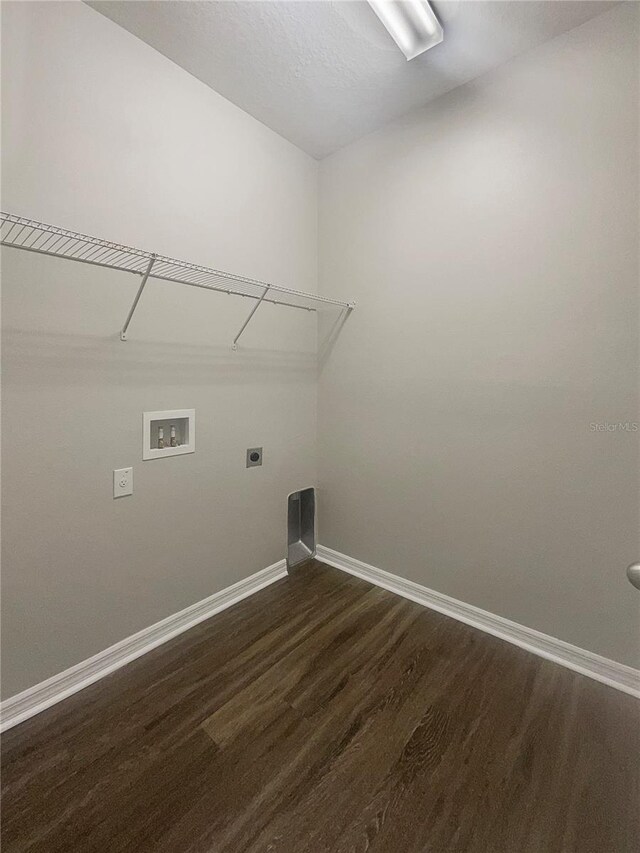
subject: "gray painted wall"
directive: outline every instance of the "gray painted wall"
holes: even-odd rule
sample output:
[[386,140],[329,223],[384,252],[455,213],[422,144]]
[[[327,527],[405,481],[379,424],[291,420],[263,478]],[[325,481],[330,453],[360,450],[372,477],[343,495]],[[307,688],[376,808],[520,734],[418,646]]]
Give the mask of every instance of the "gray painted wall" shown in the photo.
[[638,421],[638,4],[624,4],[322,161],[320,176],[320,288],[327,295],[346,292],[359,303],[322,370],[319,401],[320,538],[323,544],[457,598],[624,663],[638,665],[639,597],[624,578],[625,565],[639,556],[639,433],[592,430],[591,423]]
[[[245,300],[154,282],[148,286],[125,344],[117,336],[139,281],[124,274],[3,249],[3,696],[11,695],[284,557],[287,492],[315,483],[316,412],[315,323],[311,314],[264,305],[236,354],[228,346],[252,304]],[[3,209],[117,241],[301,289],[317,288],[317,163],[125,31],[83,4],[7,3],[2,8],[3,42]],[[142,462],[141,430],[143,410],[195,407],[198,443],[195,455]],[[134,465],[134,496],[112,500],[112,468]],[[258,445],[265,447],[264,467],[245,470],[245,448]]]
[[[321,284],[325,293],[358,298],[358,307],[331,350],[322,353],[320,383],[321,541],[333,548],[620,661],[637,665],[638,598],[623,577],[624,565],[638,555],[638,434],[590,430],[590,424],[638,419],[638,165],[637,10],[626,4],[334,156],[321,165]],[[244,301],[156,283],[149,287],[125,345],[116,337],[138,282],[123,275],[5,250],[3,254],[3,696],[11,695],[281,558],[284,548],[284,502],[287,492],[316,481],[316,327],[311,318],[264,306],[237,355],[228,346],[247,311]],[[317,163],[131,36],[82,4],[3,3],[3,74],[3,209],[153,250],[304,289],[315,289],[317,265]],[[141,463],[141,412],[174,407],[197,408],[197,454]],[[111,470],[134,465],[135,496],[113,501]],[[264,468],[244,470],[244,449],[265,445]]]

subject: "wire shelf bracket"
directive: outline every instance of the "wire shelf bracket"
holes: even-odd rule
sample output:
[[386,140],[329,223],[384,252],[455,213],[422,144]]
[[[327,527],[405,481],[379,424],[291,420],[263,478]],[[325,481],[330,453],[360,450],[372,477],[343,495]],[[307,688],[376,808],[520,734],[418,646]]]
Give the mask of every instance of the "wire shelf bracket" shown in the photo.
[[153,255],[150,260],[147,269],[143,275],[142,280],[133,302],[129,311],[127,317],[120,333],[120,339],[125,342],[127,338],[127,330],[136,308],[144,290],[153,266],[156,259],[156,255]]
[[256,300],[250,312],[233,340],[232,349],[237,350],[239,340],[261,305],[267,303],[313,312],[323,307],[338,307],[347,315],[355,308],[355,303],[343,301],[291,289],[156,254],[75,232],[9,213],[0,213],[0,245],[130,273],[142,277],[139,286],[120,333],[120,339],[126,342],[129,326],[150,278]]

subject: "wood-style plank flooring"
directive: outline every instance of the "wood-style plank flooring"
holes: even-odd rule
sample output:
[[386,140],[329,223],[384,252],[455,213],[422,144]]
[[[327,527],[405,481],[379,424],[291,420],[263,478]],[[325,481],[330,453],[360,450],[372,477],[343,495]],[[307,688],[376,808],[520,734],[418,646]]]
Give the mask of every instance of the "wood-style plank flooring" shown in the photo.
[[460,853],[627,853],[638,849],[639,703],[632,698],[329,567],[314,562],[4,735],[2,754],[2,851],[59,853],[145,853],[245,853]]

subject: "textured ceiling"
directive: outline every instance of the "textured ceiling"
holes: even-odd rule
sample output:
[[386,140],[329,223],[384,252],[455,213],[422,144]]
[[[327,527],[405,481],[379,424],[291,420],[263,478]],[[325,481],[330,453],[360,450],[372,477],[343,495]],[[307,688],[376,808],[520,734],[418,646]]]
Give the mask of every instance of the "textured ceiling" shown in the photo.
[[205,3],[188,0],[92,0],[88,4],[134,34],[256,118],[318,159],[413,109],[474,78],[529,49],[601,13],[616,3],[575,0],[449,0],[432,3],[445,29],[445,41],[408,63],[365,0],[214,0]]

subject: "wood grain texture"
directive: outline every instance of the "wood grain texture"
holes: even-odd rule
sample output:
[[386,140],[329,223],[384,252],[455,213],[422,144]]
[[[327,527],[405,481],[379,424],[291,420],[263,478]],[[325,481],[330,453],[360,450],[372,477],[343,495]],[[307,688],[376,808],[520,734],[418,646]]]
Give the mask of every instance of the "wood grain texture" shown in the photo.
[[4,735],[2,746],[2,851],[174,853],[365,853],[626,853],[638,848],[640,702],[460,623],[314,561],[294,573]]

